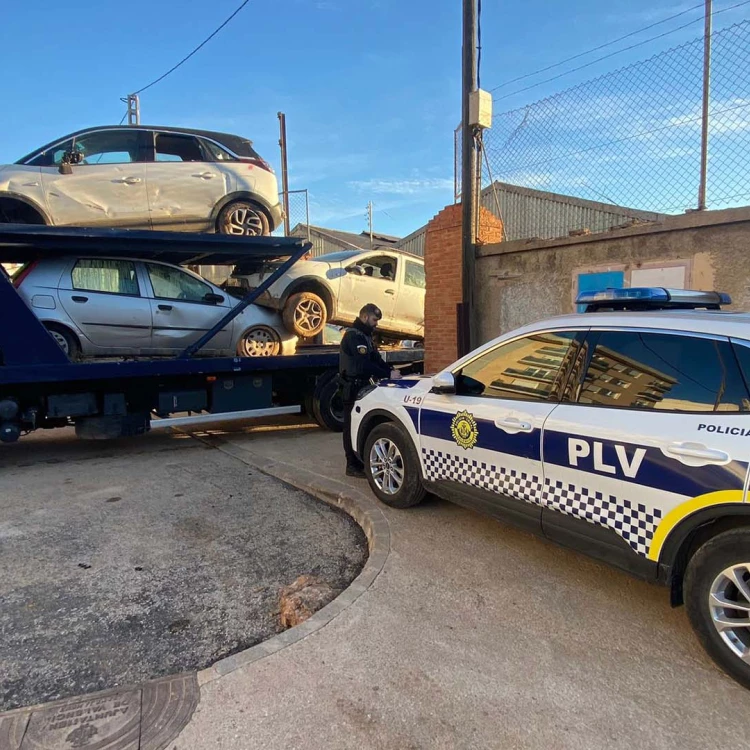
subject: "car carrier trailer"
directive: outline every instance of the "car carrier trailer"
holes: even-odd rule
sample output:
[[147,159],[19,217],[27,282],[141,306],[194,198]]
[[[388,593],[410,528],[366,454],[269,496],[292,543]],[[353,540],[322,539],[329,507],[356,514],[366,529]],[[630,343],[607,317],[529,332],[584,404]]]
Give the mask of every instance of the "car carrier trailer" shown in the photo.
[[[337,395],[338,350],[324,347],[301,347],[296,355],[249,358],[231,357],[209,358],[197,356],[205,345],[234,318],[311,249],[304,239],[265,237],[252,238],[167,232],[80,229],[21,225],[0,225],[0,263],[24,263],[39,259],[69,255],[157,260],[180,265],[234,265],[250,258],[287,258],[284,264],[245,297],[195,343],[173,358],[71,361],[20,296],[7,275],[0,272],[0,442],[13,442],[30,431],[74,425],[78,437],[100,439],[139,435],[156,428],[298,413],[305,410],[327,429],[341,429],[343,420]],[[383,354],[392,366],[420,372],[422,356],[420,350],[390,350]]]

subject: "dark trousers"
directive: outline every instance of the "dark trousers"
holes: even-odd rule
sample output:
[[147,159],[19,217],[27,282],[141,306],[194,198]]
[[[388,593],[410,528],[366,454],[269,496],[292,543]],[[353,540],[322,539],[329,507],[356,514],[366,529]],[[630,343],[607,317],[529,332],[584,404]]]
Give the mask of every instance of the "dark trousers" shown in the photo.
[[344,400],[343,404],[344,410],[344,418],[343,441],[344,451],[346,458],[347,466],[361,466],[361,462],[355,455],[351,440],[351,415],[355,404],[355,400]]

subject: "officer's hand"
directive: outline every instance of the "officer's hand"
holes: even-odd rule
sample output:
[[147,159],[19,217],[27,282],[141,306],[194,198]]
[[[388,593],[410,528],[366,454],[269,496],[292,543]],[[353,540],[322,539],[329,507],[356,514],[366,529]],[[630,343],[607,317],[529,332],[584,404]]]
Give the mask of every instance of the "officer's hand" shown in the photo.
[[397,380],[402,378],[401,372],[400,371],[396,369],[392,369],[391,374],[390,376],[392,380]]

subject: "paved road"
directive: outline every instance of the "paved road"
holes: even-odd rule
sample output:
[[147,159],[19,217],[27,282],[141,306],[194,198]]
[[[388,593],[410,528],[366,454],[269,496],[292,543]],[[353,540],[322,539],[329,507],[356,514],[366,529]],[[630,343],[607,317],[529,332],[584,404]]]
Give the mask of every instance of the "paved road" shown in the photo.
[[303,573],[314,573],[340,589],[357,575],[367,555],[364,535],[349,517],[186,436],[155,435],[116,443],[87,443],[56,430],[0,449],[0,710],[137,682],[154,677],[205,667],[217,659],[250,646],[277,632],[278,589]]
[[[190,724],[170,747],[174,750],[198,748],[283,750],[364,748],[378,750],[521,748],[574,750],[732,747],[750,747],[750,694],[714,668],[693,637],[683,609],[671,610],[665,591],[522,532],[437,500],[410,511],[384,510],[391,529],[391,552],[383,571],[367,592],[323,629],[280,652],[202,686],[201,701]],[[276,434],[245,431],[224,436],[236,446],[277,459],[292,455],[303,458],[293,468],[302,477],[329,477],[333,486],[370,497],[365,484],[343,478],[340,437],[304,428]]]

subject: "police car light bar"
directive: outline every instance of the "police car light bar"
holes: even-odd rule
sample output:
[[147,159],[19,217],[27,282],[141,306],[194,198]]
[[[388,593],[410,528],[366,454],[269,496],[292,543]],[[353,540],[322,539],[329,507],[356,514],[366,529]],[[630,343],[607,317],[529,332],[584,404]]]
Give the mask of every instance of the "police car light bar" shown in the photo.
[[586,305],[585,312],[618,311],[645,311],[673,309],[697,309],[720,310],[721,306],[731,304],[731,299],[728,294],[712,291],[682,290],[654,287],[650,288],[610,288],[600,291],[591,291],[579,293],[575,304]]

